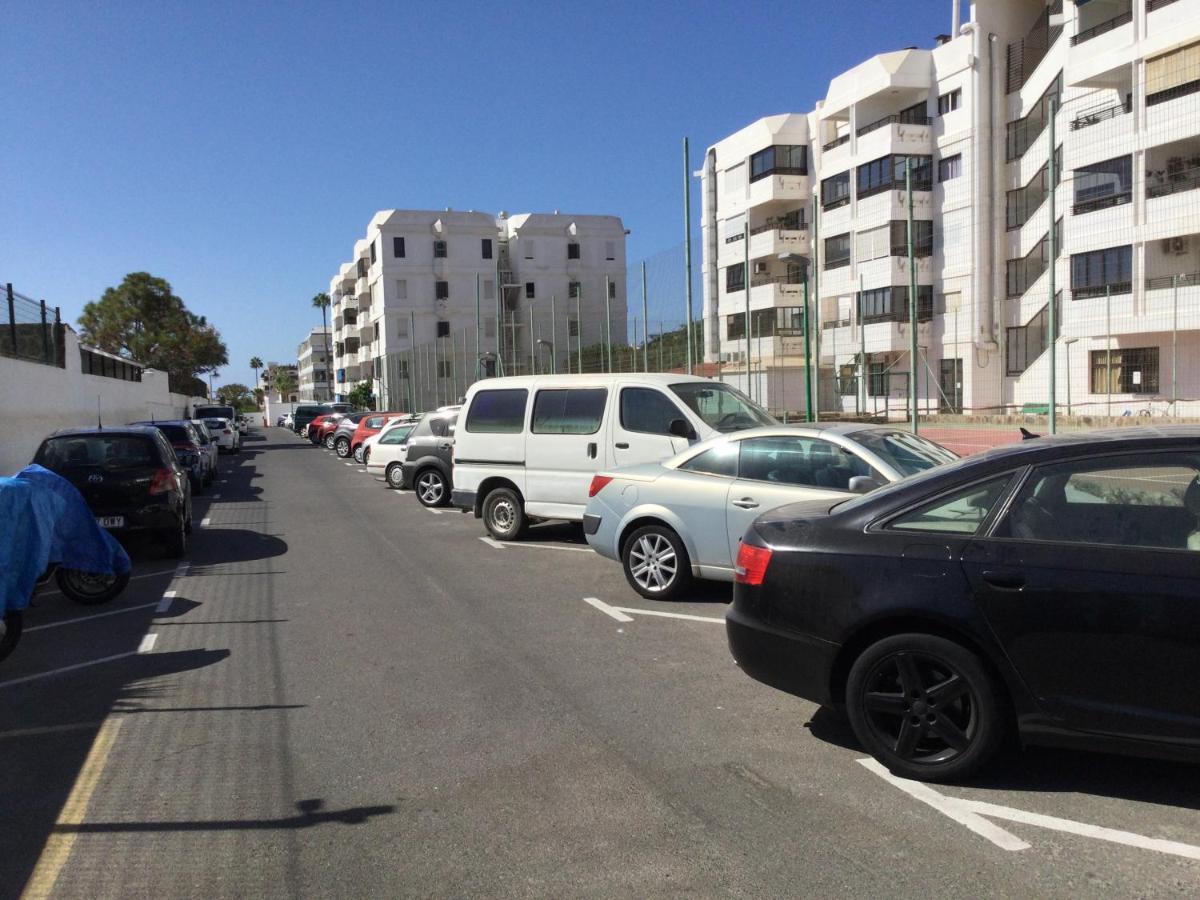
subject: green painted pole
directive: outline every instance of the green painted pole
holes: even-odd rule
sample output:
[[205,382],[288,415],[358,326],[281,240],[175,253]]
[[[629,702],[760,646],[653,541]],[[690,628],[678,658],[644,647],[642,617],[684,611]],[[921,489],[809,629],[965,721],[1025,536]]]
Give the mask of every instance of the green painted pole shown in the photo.
[[613,372],[612,346],[611,319],[611,283],[610,276],[605,275],[605,309],[606,317],[605,322],[607,373]]
[[557,374],[557,344],[556,324],[557,320],[556,313],[556,297],[553,293],[551,296],[551,328],[552,332],[551,343],[551,374]]
[[744,243],[743,263],[744,267],[744,332],[746,345],[745,364],[747,396],[752,400],[754,399],[753,387],[750,378],[751,340],[751,312],[750,303],[751,295],[750,248],[749,210],[747,210],[743,233]]
[[912,162],[911,156],[905,159],[905,180],[907,199],[907,256],[909,268],[909,302],[910,356],[909,399],[911,407],[911,427],[914,434],[918,433],[918,385],[917,378],[918,374],[917,297],[917,282],[913,235],[913,203],[911,178]]
[[647,282],[646,265],[644,260],[641,264],[642,288],[643,328],[643,372],[649,372],[648,326],[649,326],[648,311]]
[[803,283],[803,318],[802,322],[804,337],[805,369],[805,422],[814,422],[812,398],[810,331],[809,305],[810,306],[808,269],[806,265],[804,272]]
[[[814,252],[811,265],[812,291],[812,300],[819,307],[820,300],[819,283],[819,269],[816,265],[816,257]],[[816,242],[819,238],[819,209],[815,192],[812,201],[812,217],[813,247],[817,247]],[[809,369],[807,358],[808,324],[807,299],[805,303],[806,309],[805,335],[806,345],[806,376]],[[817,421],[819,417],[819,403],[814,403],[813,421]],[[815,378],[812,392],[818,393]],[[819,326],[821,316],[818,315],[818,339],[820,335]],[[819,349],[820,345],[818,340],[817,345],[817,354],[819,363]],[[834,354],[834,362],[836,367],[836,353]],[[819,375],[819,364],[815,374]]]
[[663,364],[664,325],[660,320],[660,328],[658,340],[658,371],[661,372],[665,371]]
[[534,306],[530,302],[529,309],[529,319],[530,329],[529,333],[530,353],[530,375],[537,374],[536,367],[536,347],[534,317]]
[[859,369],[859,384],[856,393],[856,402],[860,393],[862,398],[860,414],[865,414],[867,406],[867,388],[865,327],[864,308],[865,304],[864,289],[864,278],[860,273],[859,284],[859,291],[857,309],[857,315],[860,334]]
[[[576,301],[577,363],[577,370],[580,375],[583,371],[582,348],[582,324],[581,309],[582,281],[577,288]],[[568,333],[568,351],[570,342]],[[569,358],[568,360],[568,370],[569,368]]]
[[1053,436],[1057,431],[1056,387],[1057,373],[1056,369],[1057,327],[1057,312],[1055,298],[1056,290],[1055,277],[1058,251],[1056,237],[1056,198],[1055,131],[1056,97],[1052,95],[1049,99],[1048,135],[1049,141],[1048,176],[1049,185],[1048,206],[1050,215],[1049,236],[1049,254],[1048,287],[1049,293],[1048,316],[1049,332],[1048,339],[1049,359],[1048,430]]
[[683,138],[683,179],[685,241],[684,245],[685,261],[686,328],[686,372],[693,375],[693,303],[691,245],[689,148],[688,137]]
[[[482,374],[480,370],[482,364],[481,355],[480,335],[481,313],[481,276],[477,272],[476,281],[475,339],[475,378],[478,380],[482,378]],[[464,343],[467,340],[464,334]]]
[[499,258],[497,253],[495,289],[496,311],[495,331],[496,351],[496,375],[504,376],[502,328],[503,322],[502,317],[503,313],[502,304],[503,291]]
[[415,327],[415,313],[410,308],[410,327],[409,376],[408,380],[409,384],[411,412],[417,412],[416,404],[418,399],[417,384],[416,336]]

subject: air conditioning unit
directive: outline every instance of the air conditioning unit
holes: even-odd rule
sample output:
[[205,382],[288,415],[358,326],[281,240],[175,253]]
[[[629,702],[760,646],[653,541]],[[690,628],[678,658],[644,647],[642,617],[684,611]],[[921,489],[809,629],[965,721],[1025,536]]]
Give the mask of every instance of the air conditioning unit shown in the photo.
[[753,266],[753,274],[765,274],[768,272],[769,264],[765,261],[756,261]]
[[1164,239],[1163,246],[1164,253],[1169,253],[1173,255],[1183,255],[1187,253],[1189,248],[1189,241],[1187,236],[1178,236]]

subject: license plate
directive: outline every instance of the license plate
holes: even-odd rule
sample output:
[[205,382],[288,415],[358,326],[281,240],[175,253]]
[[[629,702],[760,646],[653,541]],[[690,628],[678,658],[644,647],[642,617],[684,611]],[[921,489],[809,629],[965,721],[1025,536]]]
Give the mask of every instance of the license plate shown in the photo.
[[108,517],[97,517],[96,521],[99,526],[105,528],[123,528],[125,525],[125,518],[122,516],[110,516]]

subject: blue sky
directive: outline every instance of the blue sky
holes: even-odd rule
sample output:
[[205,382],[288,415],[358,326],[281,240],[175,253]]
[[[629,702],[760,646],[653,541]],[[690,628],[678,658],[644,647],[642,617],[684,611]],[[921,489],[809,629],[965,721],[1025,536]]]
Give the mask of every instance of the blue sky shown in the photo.
[[[69,4],[18,1],[6,4],[0,36],[5,85],[0,95],[4,147],[0,154],[0,279],[77,317],[83,305],[136,269],[165,277],[193,311],[207,316],[222,332],[232,360],[220,380],[253,383],[249,357],[294,361],[296,345],[318,319],[309,307],[379,208],[403,207],[617,214],[630,230],[628,264],[682,244],[681,138],[690,137],[695,169],[706,146],[763,115],[809,109],[835,74],[873,54],[912,45],[930,47],[936,34],[950,29],[950,4],[942,0],[743,3],[632,2],[323,4],[138,2]],[[693,226],[698,239],[699,191],[693,183]]]

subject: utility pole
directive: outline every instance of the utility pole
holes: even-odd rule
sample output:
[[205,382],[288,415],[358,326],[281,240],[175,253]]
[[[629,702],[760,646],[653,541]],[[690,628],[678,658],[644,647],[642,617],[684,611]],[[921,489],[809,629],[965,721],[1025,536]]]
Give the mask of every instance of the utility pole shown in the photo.
[[685,259],[686,328],[686,372],[693,375],[693,315],[690,213],[690,191],[689,148],[688,137],[683,138],[683,185],[684,191]]
[[[582,282],[578,282],[576,300],[577,362],[577,366],[578,374],[582,374],[583,370],[582,351],[582,325],[581,308]],[[568,371],[569,369],[569,360],[570,336],[568,333]]]
[[409,363],[409,387],[411,412],[417,412],[416,405],[418,397],[416,380],[417,374],[416,348],[415,315],[414,311],[410,308],[410,325],[409,334],[410,340]]
[[743,265],[744,269],[744,314],[745,318],[744,331],[746,344],[745,363],[747,397],[754,401],[753,387],[750,378],[751,336],[751,319],[750,296],[751,289],[750,256],[750,248],[749,210],[747,208],[743,231],[744,247]]
[[1049,147],[1048,170],[1049,192],[1048,196],[1050,217],[1049,232],[1049,264],[1048,279],[1049,301],[1048,311],[1049,333],[1048,339],[1049,359],[1049,417],[1048,430],[1053,436],[1057,431],[1056,388],[1056,353],[1058,332],[1055,274],[1058,251],[1056,230],[1056,197],[1055,122],[1057,97],[1052,95],[1049,99],[1049,116],[1048,127]]
[[918,415],[917,404],[918,400],[917,379],[918,372],[917,307],[917,279],[915,267],[913,224],[912,169],[912,160],[910,155],[905,161],[905,179],[907,198],[907,256],[909,268],[909,310],[911,371],[909,381],[909,399],[911,406],[911,427],[914,434],[918,434]]
[[552,328],[551,347],[551,358],[552,374],[557,374],[557,352],[556,313],[556,297],[552,292],[551,299],[551,324]]
[[482,364],[480,338],[481,308],[481,275],[477,272],[476,279],[476,292],[475,329],[475,378],[478,380],[483,378],[482,374],[480,370]]
[[646,264],[643,260],[641,264],[642,288],[643,326],[643,372],[649,372],[648,341],[649,326],[648,311],[647,286]]
[[808,267],[805,265],[803,277],[803,317],[802,321],[804,338],[805,370],[805,422],[814,422],[812,387],[812,373],[810,349],[810,308]]
[[[815,250],[819,236],[819,210],[815,191],[812,201],[812,227],[814,252],[812,256],[811,274],[812,286],[812,302],[819,306],[820,302],[819,283],[819,269],[816,264],[816,254]],[[811,421],[817,421],[819,417],[819,401],[818,378],[814,377],[813,382],[813,406],[814,414]],[[805,304],[806,378],[809,372],[808,351],[808,327],[811,320],[809,316],[809,301],[806,297]],[[814,375],[819,377],[820,343],[820,325],[821,315],[816,316],[818,326],[816,341],[817,369]],[[834,364],[836,368],[836,348],[834,354]],[[806,386],[806,397],[809,390]]]

